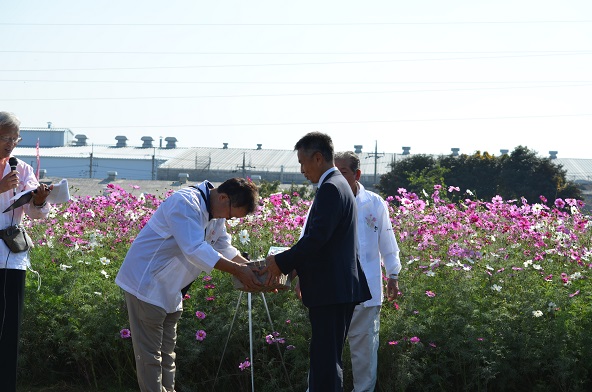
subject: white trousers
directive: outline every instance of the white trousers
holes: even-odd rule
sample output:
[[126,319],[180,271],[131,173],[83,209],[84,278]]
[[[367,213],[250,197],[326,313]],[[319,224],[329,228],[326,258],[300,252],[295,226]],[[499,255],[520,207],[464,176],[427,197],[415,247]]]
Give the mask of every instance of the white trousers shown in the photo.
[[364,307],[361,303],[355,307],[348,335],[348,339],[350,348],[354,388],[352,392],[373,392],[377,381],[377,360],[379,341],[380,315],[381,306]]

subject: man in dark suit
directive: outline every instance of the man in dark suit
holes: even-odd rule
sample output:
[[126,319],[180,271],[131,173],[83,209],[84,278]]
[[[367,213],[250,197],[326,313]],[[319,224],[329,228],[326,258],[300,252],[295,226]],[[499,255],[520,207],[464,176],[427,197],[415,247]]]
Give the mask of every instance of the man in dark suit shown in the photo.
[[288,250],[267,258],[268,267],[261,272],[269,272],[266,284],[275,284],[281,274],[289,274],[294,270],[298,277],[303,303],[309,310],[312,333],[310,352],[309,392],[343,391],[342,352],[355,305],[371,298],[366,279],[358,260],[356,222],[357,218],[355,197],[343,175],[334,167],[333,156],[334,150],[331,138],[324,133],[312,132],[301,138],[295,146],[302,173],[313,183],[318,183],[317,193],[310,209],[302,236],[296,244]]

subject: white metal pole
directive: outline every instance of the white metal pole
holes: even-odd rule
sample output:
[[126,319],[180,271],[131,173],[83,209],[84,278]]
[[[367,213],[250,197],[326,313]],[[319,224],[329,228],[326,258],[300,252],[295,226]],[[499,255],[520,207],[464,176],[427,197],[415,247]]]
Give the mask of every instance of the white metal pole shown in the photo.
[[249,358],[251,365],[251,380],[252,392],[255,392],[254,383],[254,369],[253,346],[253,341],[252,318],[252,296],[250,292],[248,292],[248,308],[249,330],[249,336],[250,340],[249,345],[250,358]]

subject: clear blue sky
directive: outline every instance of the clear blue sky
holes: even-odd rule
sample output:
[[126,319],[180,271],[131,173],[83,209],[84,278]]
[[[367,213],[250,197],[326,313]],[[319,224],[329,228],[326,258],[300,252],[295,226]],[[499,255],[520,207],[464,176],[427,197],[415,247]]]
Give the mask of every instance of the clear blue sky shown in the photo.
[[373,151],[376,142],[379,152],[401,152],[403,146],[410,146],[412,153],[448,154],[453,146],[468,154],[478,150],[499,154],[499,150],[524,145],[546,156],[549,150],[558,150],[560,158],[592,158],[592,0],[502,0],[254,1],[178,1],[128,0],[124,1],[0,0],[0,109],[17,113],[25,127],[45,127],[50,120],[54,127],[67,127],[98,144],[114,144],[116,135],[126,135],[131,145],[139,145],[141,136],[177,137],[180,146],[206,146],[255,147],[291,149],[300,136],[315,129],[332,135],[337,150],[353,149],[354,143],[364,145],[364,151]]

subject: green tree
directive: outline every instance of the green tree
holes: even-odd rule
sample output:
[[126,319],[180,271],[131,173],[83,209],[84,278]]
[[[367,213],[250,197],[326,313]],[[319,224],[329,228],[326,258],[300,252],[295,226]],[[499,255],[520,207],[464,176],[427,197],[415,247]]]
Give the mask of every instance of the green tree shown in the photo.
[[378,190],[384,195],[396,195],[399,188],[404,188],[411,192],[419,193],[423,189],[429,181],[429,187],[439,182],[442,173],[438,171],[438,167],[436,159],[432,155],[420,154],[409,156],[403,159],[390,163],[391,171],[381,176],[379,183],[377,186]]
[[439,165],[448,169],[445,179],[445,184],[456,186],[464,190],[470,190],[478,197],[484,199],[489,199],[497,195],[497,179],[500,170],[498,158],[486,152],[482,153],[478,151],[472,155],[463,154],[456,157],[451,155],[445,156],[439,156],[438,161]]
[[490,199],[498,194],[505,199],[519,199],[524,196],[529,202],[538,202],[540,196],[545,196],[552,204],[556,198],[567,198],[582,199],[581,190],[572,182],[567,181],[566,172],[560,164],[556,164],[549,158],[538,157],[536,151],[532,151],[523,146],[517,146],[511,154],[497,157],[486,152],[482,153],[478,151],[472,155],[451,156],[451,155],[435,157],[431,155],[417,154],[392,163],[391,171],[381,176],[378,188],[383,195],[395,195],[400,187],[415,193],[430,189],[435,184],[456,186],[464,190],[471,190],[479,199]]
[[581,198],[581,191],[573,183],[566,181],[566,172],[561,165],[555,163],[549,158],[539,158],[537,153],[523,146],[517,146],[509,155],[505,155],[500,158],[500,170],[498,182],[499,195],[507,199],[524,197],[531,202],[536,202],[541,195],[545,197],[552,202],[557,198]]

